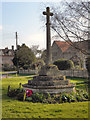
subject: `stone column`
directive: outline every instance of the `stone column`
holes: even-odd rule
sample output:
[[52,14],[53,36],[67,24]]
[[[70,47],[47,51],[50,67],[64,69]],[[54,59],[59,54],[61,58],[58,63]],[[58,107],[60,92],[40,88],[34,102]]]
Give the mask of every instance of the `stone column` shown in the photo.
[[47,20],[46,27],[46,37],[47,41],[46,46],[47,54],[47,58],[46,63],[47,65],[52,63],[52,57],[51,44],[51,40],[50,27],[50,16],[53,16],[53,13],[50,13],[50,8],[48,6],[46,9],[46,12],[43,12],[43,15],[46,15],[46,22]]

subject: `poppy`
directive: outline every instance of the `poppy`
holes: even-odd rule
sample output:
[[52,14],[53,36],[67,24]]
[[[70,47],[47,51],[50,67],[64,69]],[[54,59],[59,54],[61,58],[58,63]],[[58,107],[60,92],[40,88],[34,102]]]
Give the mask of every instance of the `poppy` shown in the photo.
[[32,92],[32,90],[26,89],[26,94],[29,98],[31,96]]

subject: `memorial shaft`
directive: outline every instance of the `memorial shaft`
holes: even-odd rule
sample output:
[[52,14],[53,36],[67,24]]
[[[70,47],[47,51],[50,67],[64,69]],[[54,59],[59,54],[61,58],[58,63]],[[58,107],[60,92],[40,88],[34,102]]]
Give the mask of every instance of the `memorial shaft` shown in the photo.
[[46,46],[47,54],[47,58],[46,63],[47,65],[52,63],[52,57],[51,44],[51,40],[50,27],[50,16],[53,16],[53,13],[50,13],[50,8],[48,6],[46,9],[46,12],[43,12],[44,15],[46,15],[46,22],[47,20],[46,25],[46,40],[47,38],[46,42]]

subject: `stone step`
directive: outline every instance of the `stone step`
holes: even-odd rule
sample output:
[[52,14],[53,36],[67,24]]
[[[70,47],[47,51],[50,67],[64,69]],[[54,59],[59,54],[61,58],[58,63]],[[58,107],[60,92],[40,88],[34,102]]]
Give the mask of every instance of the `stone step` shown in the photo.
[[74,84],[67,85],[63,85],[51,86],[31,86],[27,84],[23,84],[25,85],[21,85],[24,87],[36,89],[59,89],[68,88],[72,88],[76,85]]
[[46,81],[59,80],[65,80],[67,78],[65,76],[59,75],[57,76],[37,76],[33,77],[33,80],[42,81]]
[[28,83],[29,85],[36,86],[50,86],[63,85],[69,85],[70,84],[70,80],[65,80],[61,81],[63,80],[59,80],[47,81],[41,81],[33,80],[29,80]]

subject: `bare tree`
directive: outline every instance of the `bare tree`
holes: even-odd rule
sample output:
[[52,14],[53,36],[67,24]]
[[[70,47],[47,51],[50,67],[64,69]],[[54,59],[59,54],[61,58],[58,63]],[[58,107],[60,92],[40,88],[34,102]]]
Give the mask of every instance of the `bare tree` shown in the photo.
[[32,44],[31,49],[34,53],[35,56],[39,58],[40,58],[43,51],[43,49],[39,50],[39,45],[33,45]]
[[57,33],[56,37],[59,37],[68,42],[69,44],[83,53],[88,55],[90,54],[89,50],[85,48],[85,50],[82,46],[81,47],[79,43],[78,45],[76,41],[78,41],[78,43],[83,42],[81,41],[89,40],[88,37],[90,33],[90,26],[87,24],[90,23],[90,17],[89,19],[90,9],[90,2],[85,2],[79,1],[81,2],[69,2],[69,3],[67,2],[63,3],[63,7],[64,6],[61,10],[60,7],[52,7],[52,8],[54,15],[51,20],[51,26],[53,30]]
[[35,55],[36,56],[38,52],[37,53],[39,46],[40,45],[33,45],[32,44],[31,49],[34,53]]

